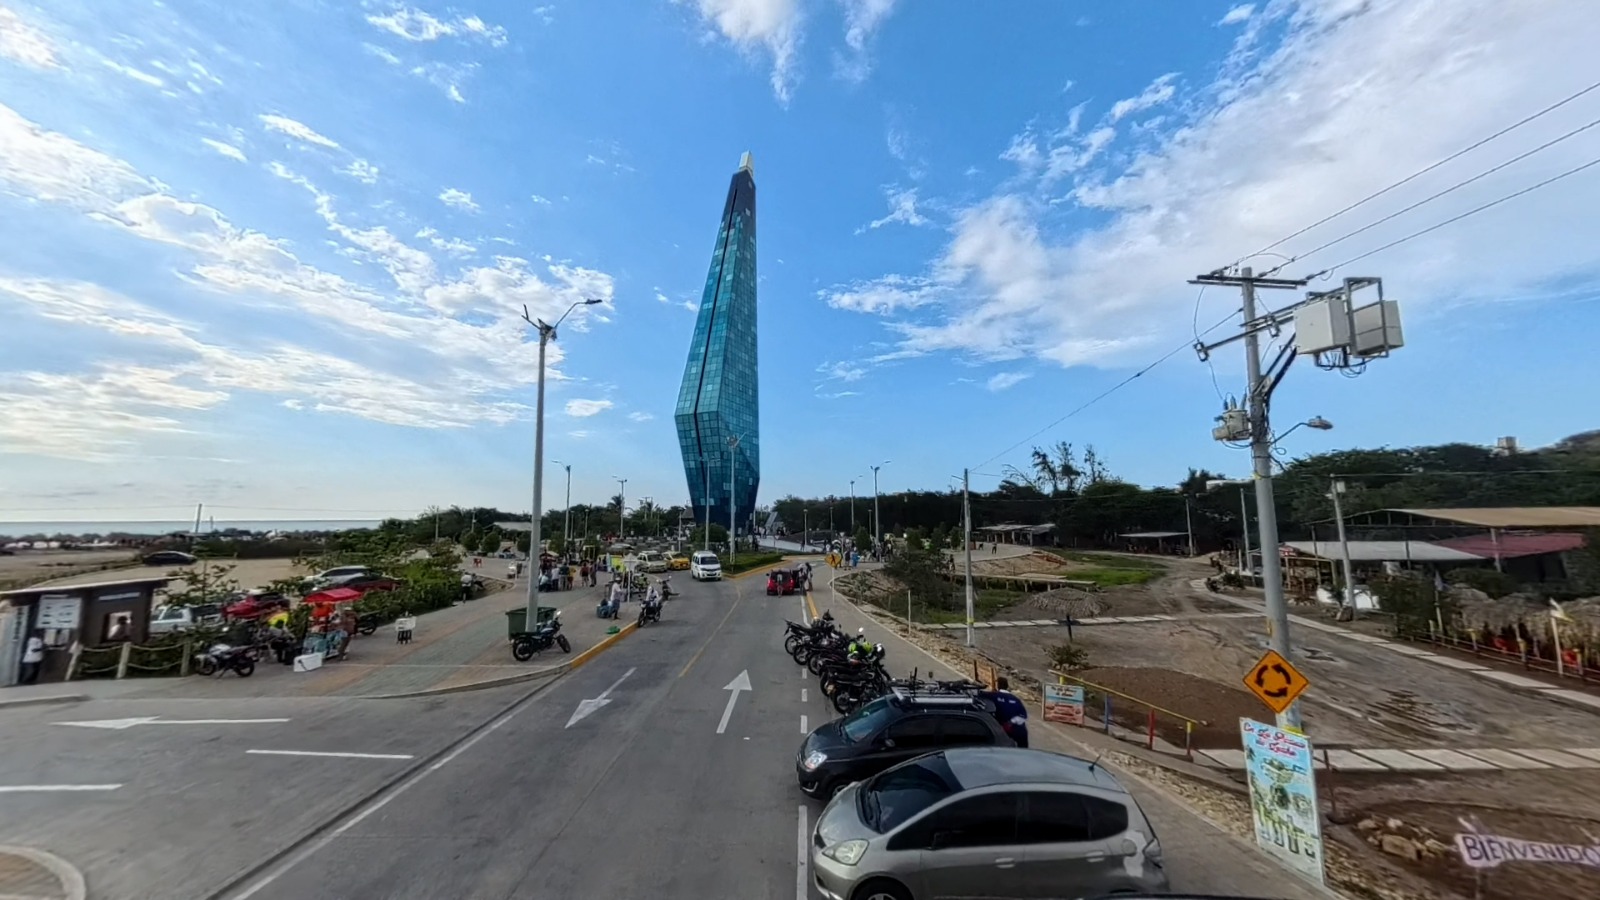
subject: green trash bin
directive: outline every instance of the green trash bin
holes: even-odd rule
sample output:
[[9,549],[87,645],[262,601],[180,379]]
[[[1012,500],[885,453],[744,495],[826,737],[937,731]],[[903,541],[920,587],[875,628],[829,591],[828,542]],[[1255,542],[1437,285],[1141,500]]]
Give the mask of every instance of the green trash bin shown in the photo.
[[[508,622],[508,638],[513,637],[518,634],[527,632],[526,623],[526,606],[520,606],[506,611]],[[538,620],[541,624],[549,621],[557,612],[556,608],[540,606],[538,610]]]

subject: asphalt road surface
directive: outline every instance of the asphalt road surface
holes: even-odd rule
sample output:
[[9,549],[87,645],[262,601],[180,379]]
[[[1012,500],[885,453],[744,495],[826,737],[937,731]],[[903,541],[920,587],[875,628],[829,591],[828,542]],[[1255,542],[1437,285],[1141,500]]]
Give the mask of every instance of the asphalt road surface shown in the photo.
[[[554,683],[415,700],[123,701],[0,711],[0,785],[122,785],[112,790],[0,793],[0,841],[50,849],[86,870],[93,897],[105,900],[235,900],[621,897],[682,898],[812,898],[805,861],[809,831],[820,805],[801,796],[795,784],[794,757],[803,734],[832,715],[814,682],[781,651],[782,621],[804,617],[800,598],[766,598],[760,576],[716,585],[685,583],[660,624],[648,626]],[[1307,895],[1269,862],[1162,796],[1140,794],[1162,837],[1176,889],[1299,898]],[[929,663],[929,657],[875,628],[895,671]],[[168,720],[113,729],[70,727],[54,722],[149,717]],[[290,722],[176,724],[182,720],[288,718]],[[869,624],[851,609],[834,608],[843,625]],[[285,755],[250,751],[363,754],[368,756]]]

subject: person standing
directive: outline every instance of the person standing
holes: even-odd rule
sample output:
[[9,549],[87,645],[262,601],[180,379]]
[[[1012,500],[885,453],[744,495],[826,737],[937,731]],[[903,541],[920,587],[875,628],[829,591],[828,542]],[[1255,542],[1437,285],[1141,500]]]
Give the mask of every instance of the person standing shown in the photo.
[[1010,689],[1008,678],[1002,676],[996,679],[996,686],[994,690],[981,692],[981,696],[995,704],[996,716],[1005,732],[1019,748],[1028,748],[1027,707]]
[[45,646],[41,638],[36,634],[29,637],[25,645],[20,674],[20,683],[26,685],[35,684],[44,660]]

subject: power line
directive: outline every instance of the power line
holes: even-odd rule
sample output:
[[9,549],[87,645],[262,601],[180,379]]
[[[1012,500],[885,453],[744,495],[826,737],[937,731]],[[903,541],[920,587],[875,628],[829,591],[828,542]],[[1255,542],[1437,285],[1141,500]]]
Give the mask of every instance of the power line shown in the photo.
[[[1186,341],[1166,353],[1121,381],[1047,425],[970,468],[978,469],[1000,458],[1089,408],[1113,393],[1133,382],[1180,352],[1191,347],[1191,343]],[[1196,337],[1204,337],[1230,320],[1238,310],[1229,313]]]
[[1494,200],[1425,228],[1379,246],[1324,269],[1308,277],[1315,278],[1324,276],[1353,263],[1412,240],[1531,192],[1586,170],[1600,164],[1600,156],[1583,164],[1522,189]]
[[1363,226],[1294,256],[1283,263],[1263,273],[1263,277],[1274,275],[1286,266],[1301,259],[1315,254],[1385,223],[1490,175],[1592,128],[1600,124],[1600,119],[1596,119],[1501,163]]
[[1600,82],[1596,82],[1524,118],[1441,159],[1371,194],[1268,245],[1255,253],[1242,257],[1234,263],[1235,266],[1253,256],[1266,252],[1343,215],[1408,183],[1423,175],[1499,138],[1510,132],[1566,105],[1571,102],[1600,88]]

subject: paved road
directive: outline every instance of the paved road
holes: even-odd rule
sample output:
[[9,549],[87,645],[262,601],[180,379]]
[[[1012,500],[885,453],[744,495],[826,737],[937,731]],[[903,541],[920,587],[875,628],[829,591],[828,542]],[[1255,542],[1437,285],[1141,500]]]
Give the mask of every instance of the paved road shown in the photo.
[[[224,710],[211,701],[123,701],[0,711],[0,783],[123,782],[124,788],[106,793],[0,794],[0,842],[30,843],[59,853],[89,871],[92,896],[107,900],[337,897],[341,898],[680,897],[812,897],[802,855],[818,805],[802,798],[794,784],[793,761],[802,733],[830,715],[814,684],[778,648],[782,620],[803,617],[799,598],[767,598],[760,577],[716,585],[687,585],[662,624],[645,628],[537,694],[518,688],[416,700],[265,700]],[[1177,888],[1299,898],[1304,894],[1268,863],[1162,796],[1139,792],[1161,832]],[[206,717],[291,716],[291,725],[137,726],[115,732],[48,725],[57,720],[144,715]],[[409,754],[412,760],[245,755],[247,748]],[[889,633],[873,633],[887,644],[898,671],[930,660]],[[743,674],[749,681],[719,734],[730,691]],[[843,622],[872,626],[851,609],[834,607]],[[593,711],[568,725],[583,706]]]

